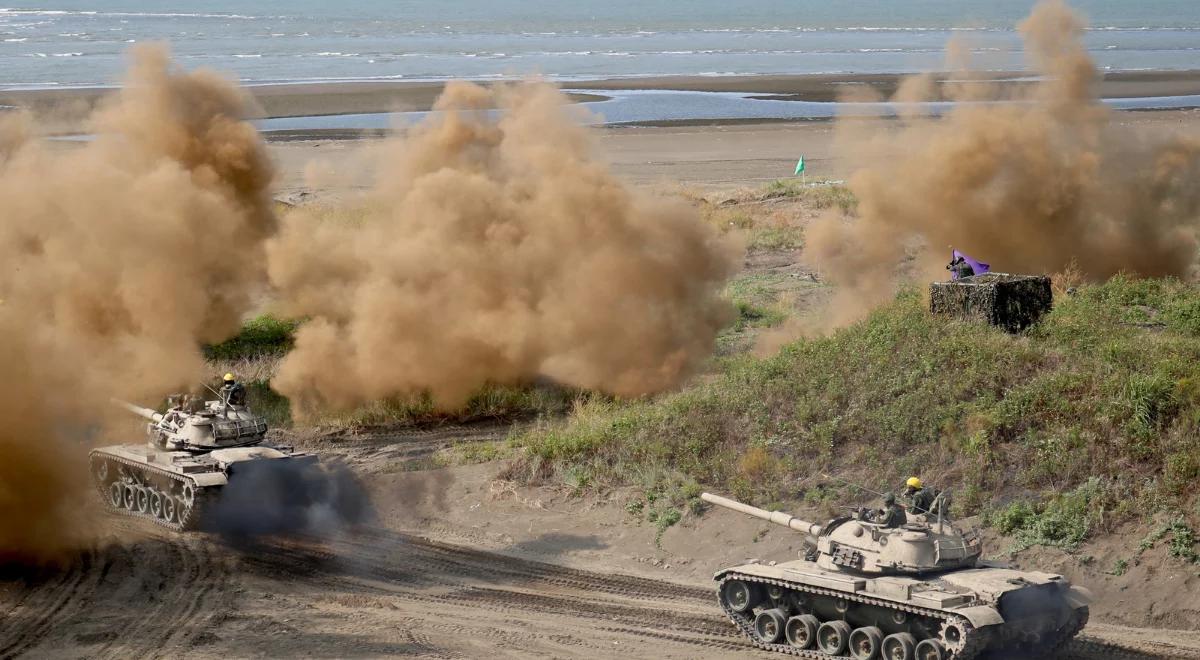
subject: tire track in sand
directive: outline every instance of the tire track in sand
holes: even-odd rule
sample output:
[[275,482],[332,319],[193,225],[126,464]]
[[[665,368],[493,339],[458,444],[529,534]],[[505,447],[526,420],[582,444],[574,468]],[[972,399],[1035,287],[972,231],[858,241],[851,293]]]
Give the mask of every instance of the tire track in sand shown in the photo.
[[156,538],[139,544],[138,555],[143,558],[140,563],[135,557],[130,564],[122,567],[132,579],[140,581],[147,607],[137,609],[125,624],[120,635],[110,639],[91,656],[96,658],[159,657],[175,656],[189,648],[194,640],[205,631],[213,614],[226,609],[218,606],[220,600],[229,596],[228,586],[230,579],[227,562],[215,553],[212,543],[203,537],[187,536]]
[[0,658],[13,658],[24,654],[37,647],[43,640],[83,609],[91,599],[110,568],[109,558],[93,549],[84,552],[62,572],[42,583],[39,575],[23,585],[22,594],[0,623]]

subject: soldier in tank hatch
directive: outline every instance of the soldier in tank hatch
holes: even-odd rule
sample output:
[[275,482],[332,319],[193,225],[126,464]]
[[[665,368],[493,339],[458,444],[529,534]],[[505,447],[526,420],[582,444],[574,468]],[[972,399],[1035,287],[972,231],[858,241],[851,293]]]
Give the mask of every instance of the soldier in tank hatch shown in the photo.
[[883,497],[884,508],[861,511],[861,518],[865,521],[879,524],[886,528],[896,528],[906,523],[907,519],[903,508],[897,503],[895,494],[887,493]]
[[235,377],[233,373],[226,373],[223,379],[223,383],[220,394],[223,403],[233,406],[244,406],[246,403],[246,389]]
[[936,489],[925,486],[919,477],[913,476],[906,481],[903,493],[908,511],[916,515],[934,514],[938,513],[938,506],[937,502],[939,493]]

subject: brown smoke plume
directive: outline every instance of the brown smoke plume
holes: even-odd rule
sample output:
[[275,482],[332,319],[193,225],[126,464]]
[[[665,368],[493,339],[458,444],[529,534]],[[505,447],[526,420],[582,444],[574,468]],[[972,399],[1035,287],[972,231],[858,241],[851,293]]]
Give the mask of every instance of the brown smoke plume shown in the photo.
[[91,117],[94,139],[76,147],[30,139],[36,132],[25,120],[10,118],[0,129],[0,311],[0,363],[5,367],[0,392],[0,558],[45,559],[67,550],[88,534],[84,505],[94,497],[85,464],[87,445],[109,413],[109,396],[152,402],[167,391],[193,382],[202,371],[199,342],[219,340],[235,331],[257,283],[265,283],[263,240],[275,230],[268,188],[272,172],[255,128],[241,120],[247,101],[234,85],[209,72],[181,73],[172,69],[165,48],[137,48],[125,87]]
[[[590,135],[564,108],[565,97],[549,84],[530,83],[489,90],[473,84],[451,83],[435,107],[436,113],[390,145],[361,220],[350,227],[311,216],[290,219],[269,248],[271,276],[291,314],[309,317],[272,385],[304,410],[317,406],[343,408],[383,397],[428,392],[440,407],[455,408],[486,383],[512,384],[542,378],[630,397],[674,387],[711,353],[716,333],[731,314],[718,292],[735,269],[737,251],[704,225],[684,203],[633,194],[592,158]],[[484,108],[502,108],[500,116]]]
[[[1146,276],[1185,274],[1195,262],[1200,211],[1200,138],[1154,134],[1120,125],[1095,95],[1099,74],[1080,41],[1084,21],[1060,0],[1045,0],[1020,27],[1031,63],[1042,79],[1017,94],[1016,103],[962,104],[940,119],[920,119],[904,113],[900,129],[888,130],[875,121],[839,119],[840,142],[859,166],[848,183],[860,201],[857,221],[825,216],[809,228],[807,253],[839,287],[827,322],[842,325],[891,297],[902,262],[913,255],[919,276],[943,279],[951,245],[1005,272],[1043,273],[1060,271],[1074,260],[1088,277],[1103,278],[1121,270]],[[1010,90],[976,84],[942,86],[950,100],[979,101],[981,87],[993,99],[1013,98]],[[901,86],[905,102],[922,90],[932,91],[928,78],[916,78]]]

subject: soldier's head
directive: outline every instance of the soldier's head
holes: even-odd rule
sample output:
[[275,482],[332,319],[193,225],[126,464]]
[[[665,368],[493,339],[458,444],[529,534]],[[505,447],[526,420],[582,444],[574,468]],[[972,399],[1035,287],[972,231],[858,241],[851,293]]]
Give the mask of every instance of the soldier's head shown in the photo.
[[912,476],[906,481],[905,488],[905,493],[911,494],[923,488],[923,485],[920,479],[916,476]]
[[235,383],[235,379],[234,374],[230,373],[226,373],[223,378],[223,384],[227,386],[231,386]]
[[885,494],[883,500],[885,505],[890,506],[896,504],[896,498],[895,494],[889,492]]

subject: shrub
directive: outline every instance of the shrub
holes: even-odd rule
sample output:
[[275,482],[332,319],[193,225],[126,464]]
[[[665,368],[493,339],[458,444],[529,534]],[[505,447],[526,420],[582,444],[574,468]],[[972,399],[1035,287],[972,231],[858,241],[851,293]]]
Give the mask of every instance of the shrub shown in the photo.
[[300,325],[298,321],[279,319],[269,315],[263,315],[245,322],[238,334],[221,343],[204,347],[205,357],[211,360],[225,360],[230,361],[269,355],[281,355],[289,350],[293,345],[295,329]]
[[1037,545],[1057,547],[1073,551],[1089,536],[1100,515],[1102,488],[1100,481],[1094,478],[1074,490],[1056,497],[1040,509],[1024,502],[1011,505],[990,520],[1004,535],[1014,535],[1016,542],[1014,551]]

